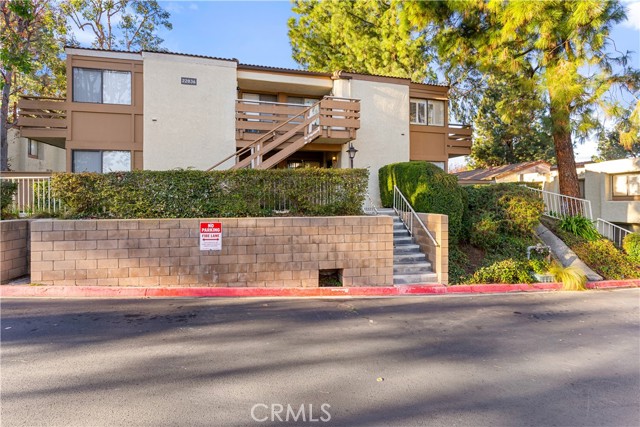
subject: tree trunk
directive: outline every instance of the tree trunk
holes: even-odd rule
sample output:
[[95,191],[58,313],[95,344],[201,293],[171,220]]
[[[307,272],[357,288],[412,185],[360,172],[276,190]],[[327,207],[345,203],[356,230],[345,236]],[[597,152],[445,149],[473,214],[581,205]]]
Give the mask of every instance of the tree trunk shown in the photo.
[[580,197],[578,176],[577,174],[572,142],[570,124],[570,111],[568,105],[557,105],[554,101],[553,95],[550,91],[550,109],[552,124],[552,135],[554,143],[558,169],[559,189],[560,193],[564,195],[578,198]]
[[6,70],[6,78],[2,92],[2,97],[0,109],[0,171],[9,171],[8,154],[8,125],[9,97],[11,89],[12,77],[13,72],[10,70]]

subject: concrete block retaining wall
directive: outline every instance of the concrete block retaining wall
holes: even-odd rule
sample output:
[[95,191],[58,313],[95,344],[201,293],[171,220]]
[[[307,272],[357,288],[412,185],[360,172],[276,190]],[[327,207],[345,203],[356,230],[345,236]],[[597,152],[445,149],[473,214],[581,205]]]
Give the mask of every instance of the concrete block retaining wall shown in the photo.
[[352,217],[264,218],[227,218],[202,220],[221,222],[223,229],[222,251],[199,251],[199,219],[122,220],[40,220],[31,223],[31,282],[49,285],[160,286],[293,287],[318,287],[319,270],[340,269],[344,286],[387,286],[393,284],[393,242],[392,221],[391,217]]
[[13,279],[28,274],[29,238],[29,220],[2,220],[0,223],[0,237],[1,269],[0,284]]
[[416,227],[417,231],[415,236],[416,242],[421,248],[422,252],[426,254],[428,259],[431,261],[433,270],[437,275],[439,284],[448,284],[448,275],[449,267],[448,263],[449,245],[448,222],[448,215],[434,214],[418,213],[418,215],[438,244],[436,247],[420,227]]

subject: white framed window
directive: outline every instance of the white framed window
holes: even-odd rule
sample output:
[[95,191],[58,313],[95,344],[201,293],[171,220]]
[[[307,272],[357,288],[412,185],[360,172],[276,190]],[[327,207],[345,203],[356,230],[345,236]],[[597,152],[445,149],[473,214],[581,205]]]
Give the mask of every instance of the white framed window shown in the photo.
[[75,102],[127,105],[131,105],[131,73],[126,71],[103,70],[73,67],[73,102]]
[[626,200],[640,200],[640,173],[631,173],[627,174],[612,175],[612,193],[613,199]]
[[73,150],[72,155],[72,171],[77,173],[84,172],[92,172],[101,173],[131,171],[131,151],[126,151]]
[[444,114],[445,110],[444,101],[411,98],[410,101],[410,124],[416,124],[434,126],[445,126]]

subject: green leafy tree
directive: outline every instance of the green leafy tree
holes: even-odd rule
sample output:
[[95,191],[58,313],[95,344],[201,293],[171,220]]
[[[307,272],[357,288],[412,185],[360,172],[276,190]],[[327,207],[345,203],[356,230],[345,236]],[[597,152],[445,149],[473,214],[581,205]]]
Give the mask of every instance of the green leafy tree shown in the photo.
[[[593,113],[598,104],[604,102],[609,89],[618,83],[631,90],[638,90],[639,72],[630,68],[625,57],[613,58],[607,54],[607,41],[612,26],[624,20],[626,16],[624,7],[614,0],[555,1],[551,0],[534,1],[514,0],[507,2],[492,0],[469,0],[441,2],[401,2],[404,17],[417,29],[436,24],[441,29],[433,37],[441,60],[464,67],[474,68],[487,75],[506,75],[533,89],[548,104],[551,128],[559,174],[560,193],[578,197],[579,191],[573,148],[572,133],[585,134],[596,127]],[[622,66],[622,71],[614,73],[614,65]],[[504,104],[502,114],[511,106]]]
[[158,31],[163,28],[171,31],[170,13],[164,9],[154,0],[147,1],[137,0],[66,0],[62,7],[71,20],[80,30],[92,32],[95,37],[91,47],[109,50],[119,48],[127,51],[136,50],[161,50],[161,46],[164,40],[158,35]]
[[2,92],[0,115],[0,170],[5,171],[9,169],[7,136],[8,129],[15,126],[16,117],[9,115],[10,105],[14,105],[19,94],[45,95],[60,96],[64,91],[64,64],[60,56],[62,52],[66,30],[65,18],[55,3],[48,0],[0,0],[0,88]]
[[426,29],[415,33],[408,27],[402,24],[399,14],[400,9],[391,2],[374,0],[332,1],[310,0],[294,0],[292,10],[298,17],[291,17],[288,23],[290,43],[292,47],[294,60],[308,70],[329,72],[340,70],[409,78],[415,81],[421,81],[428,77],[434,79],[435,75],[429,66],[431,58],[428,48]]
[[484,168],[537,160],[544,160],[551,163],[555,163],[555,158],[549,118],[545,111],[545,106],[536,95],[526,88],[518,88],[518,82],[502,81],[491,79],[480,103],[474,121],[474,142],[470,154],[472,168]]

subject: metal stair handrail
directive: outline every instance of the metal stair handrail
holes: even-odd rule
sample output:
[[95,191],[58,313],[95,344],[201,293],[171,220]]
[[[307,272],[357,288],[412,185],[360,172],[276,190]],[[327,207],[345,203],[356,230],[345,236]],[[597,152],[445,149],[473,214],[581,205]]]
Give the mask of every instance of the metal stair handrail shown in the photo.
[[377,216],[379,213],[375,204],[369,193],[365,193],[365,199],[363,207],[364,214],[371,215]]
[[416,221],[436,247],[440,247],[439,243],[435,239],[429,231],[423,221],[419,217],[409,202],[399,189],[394,185],[393,209],[409,232],[412,237],[414,234],[414,227],[413,223],[414,217]]
[[632,234],[632,232],[626,229],[601,218],[597,218],[596,223],[596,228],[599,233],[604,237],[611,241],[618,247],[622,247],[623,241],[627,234]]
[[544,210],[543,214],[552,218],[558,219],[562,219],[567,216],[571,216],[580,215],[593,221],[592,209],[590,200],[568,196],[562,194],[534,188],[524,185],[524,187],[537,194],[537,196],[544,202]]
[[[322,100],[320,100],[289,119],[281,123],[245,147],[244,147],[220,161],[206,170],[211,171],[232,158],[237,157],[249,151],[270,138],[275,136],[277,130],[294,120],[301,117],[305,120],[305,125],[307,124],[308,118],[306,117],[307,113],[321,104]],[[317,119],[313,116],[313,120]]]

